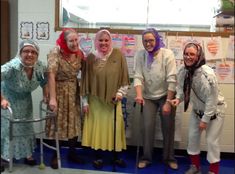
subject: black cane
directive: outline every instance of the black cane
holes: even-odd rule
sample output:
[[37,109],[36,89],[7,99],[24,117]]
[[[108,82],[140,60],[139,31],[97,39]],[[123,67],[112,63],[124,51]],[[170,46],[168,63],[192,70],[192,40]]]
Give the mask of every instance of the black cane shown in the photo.
[[116,149],[116,118],[117,104],[117,100],[116,102],[115,98],[113,98],[114,110],[114,137],[113,152],[113,170],[111,171],[116,172],[116,164],[115,163],[117,158]]
[[[138,172],[138,168],[139,156],[139,150],[140,146],[139,148],[140,144],[140,136],[138,136],[137,142],[137,146],[136,159],[135,174],[139,173]],[[143,111],[143,103],[141,103],[140,112],[142,115]],[[138,119],[138,123],[139,129],[141,126],[140,125],[141,121],[140,123],[140,116]],[[136,107],[136,102],[134,102],[134,107]]]

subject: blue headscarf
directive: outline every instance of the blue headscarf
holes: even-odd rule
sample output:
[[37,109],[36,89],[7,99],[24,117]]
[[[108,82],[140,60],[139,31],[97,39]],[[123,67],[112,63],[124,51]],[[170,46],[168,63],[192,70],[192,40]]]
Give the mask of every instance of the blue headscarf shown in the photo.
[[152,33],[155,38],[156,42],[156,43],[153,50],[152,51],[148,51],[148,57],[147,64],[148,66],[151,65],[154,59],[153,60],[154,54],[154,53],[160,49],[160,48],[165,47],[165,43],[164,45],[162,37],[159,34],[156,29],[152,28],[148,28],[142,32],[142,41],[144,44],[144,35],[148,33]]

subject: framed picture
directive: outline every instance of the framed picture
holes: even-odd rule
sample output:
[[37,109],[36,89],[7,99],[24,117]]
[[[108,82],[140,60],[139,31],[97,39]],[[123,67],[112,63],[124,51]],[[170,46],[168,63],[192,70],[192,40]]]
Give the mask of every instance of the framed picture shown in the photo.
[[37,22],[36,25],[36,39],[41,40],[49,40],[49,22]]
[[20,38],[23,39],[33,39],[33,22],[21,22],[20,25]]

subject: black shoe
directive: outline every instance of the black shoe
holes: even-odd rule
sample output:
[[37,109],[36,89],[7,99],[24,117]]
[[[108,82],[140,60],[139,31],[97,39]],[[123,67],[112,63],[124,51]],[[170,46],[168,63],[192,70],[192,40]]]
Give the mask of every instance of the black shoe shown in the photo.
[[126,168],[126,166],[127,166],[125,161],[122,159],[118,159],[116,160],[115,161],[115,165],[121,168]]
[[94,160],[93,163],[93,167],[96,169],[102,169],[104,165],[103,160],[101,159],[96,159],[98,160]]
[[54,169],[58,169],[58,159],[56,154],[55,153],[52,157],[50,164],[51,168]]
[[24,163],[27,165],[33,166],[37,165],[37,163],[35,159],[31,159],[25,158]]
[[84,159],[83,159],[79,157],[78,156],[76,153],[73,153],[69,152],[67,157],[68,161],[79,164],[85,164],[85,163]]

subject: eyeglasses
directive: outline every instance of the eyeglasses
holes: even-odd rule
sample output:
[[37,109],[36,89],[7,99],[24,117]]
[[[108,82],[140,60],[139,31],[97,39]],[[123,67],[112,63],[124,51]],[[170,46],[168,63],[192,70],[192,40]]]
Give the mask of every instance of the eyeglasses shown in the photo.
[[144,40],[144,42],[145,44],[150,43],[154,43],[155,40],[153,39],[147,39],[149,40]]
[[32,50],[23,50],[22,53],[27,54],[38,55],[38,53],[36,51]]
[[190,53],[183,53],[185,54],[182,56],[187,57],[189,56],[190,57],[195,57],[197,55],[194,53],[188,52]]

